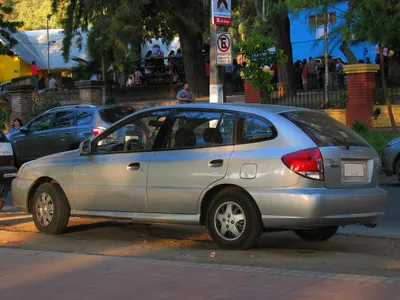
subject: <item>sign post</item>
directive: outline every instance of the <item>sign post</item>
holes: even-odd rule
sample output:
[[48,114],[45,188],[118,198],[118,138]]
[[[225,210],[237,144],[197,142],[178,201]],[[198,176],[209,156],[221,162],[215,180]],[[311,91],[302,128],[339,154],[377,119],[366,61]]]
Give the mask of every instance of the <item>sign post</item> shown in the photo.
[[231,65],[232,61],[232,56],[231,52],[232,46],[231,37],[229,33],[225,33],[224,26],[231,24],[231,0],[212,0],[211,3],[210,37],[210,103],[224,103],[224,97],[223,89],[224,79],[224,66]]

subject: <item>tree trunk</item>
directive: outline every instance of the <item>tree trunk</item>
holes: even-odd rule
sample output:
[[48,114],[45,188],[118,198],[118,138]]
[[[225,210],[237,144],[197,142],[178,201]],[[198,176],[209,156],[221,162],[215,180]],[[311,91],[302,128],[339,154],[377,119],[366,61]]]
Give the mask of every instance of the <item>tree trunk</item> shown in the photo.
[[383,53],[383,46],[381,46],[380,49],[380,61],[381,77],[382,85],[385,99],[392,128],[393,132],[396,133],[397,129],[396,123],[394,118],[392,109],[390,96],[388,95],[388,91],[385,76],[384,58]]
[[358,62],[357,58],[349,47],[348,43],[345,41],[343,41],[340,46],[339,48],[342,52],[346,58],[349,64],[354,64],[358,63]]
[[273,32],[273,36],[277,43],[275,48],[283,50],[287,57],[287,62],[284,64],[278,65],[278,69],[279,81],[284,86],[286,95],[290,96],[291,95],[295,94],[296,90],[295,81],[295,72],[293,64],[293,60],[292,47],[290,33],[290,21],[287,14],[275,14],[273,17],[273,24],[274,28]]
[[202,49],[203,41],[202,34],[198,32],[192,32],[188,27],[182,27],[177,30],[179,35],[184,65],[186,81],[190,84],[191,88],[195,94],[196,98],[203,97],[207,97],[209,94],[209,89],[206,82],[205,68],[202,53]]

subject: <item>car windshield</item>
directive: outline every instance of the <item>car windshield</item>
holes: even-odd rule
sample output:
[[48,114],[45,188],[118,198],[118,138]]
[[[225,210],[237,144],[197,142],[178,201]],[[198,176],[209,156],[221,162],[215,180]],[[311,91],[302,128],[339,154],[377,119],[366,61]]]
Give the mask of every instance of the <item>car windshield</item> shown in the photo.
[[367,143],[353,131],[341,123],[325,114],[320,112],[304,110],[305,111],[293,111],[282,113],[281,115],[292,122],[304,132],[307,136],[313,140],[318,147],[337,146],[357,146],[368,147]]
[[135,109],[134,109],[130,107],[114,107],[110,108],[104,108],[99,110],[99,113],[100,117],[103,121],[107,123],[112,124],[135,112]]

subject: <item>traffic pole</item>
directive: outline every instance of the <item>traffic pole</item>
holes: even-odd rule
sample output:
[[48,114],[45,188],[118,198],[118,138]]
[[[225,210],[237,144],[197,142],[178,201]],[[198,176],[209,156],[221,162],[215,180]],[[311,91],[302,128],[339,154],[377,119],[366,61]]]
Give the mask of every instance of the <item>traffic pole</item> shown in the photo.
[[220,66],[217,66],[217,31],[223,31],[223,26],[216,25],[213,20],[213,13],[212,11],[213,1],[211,1],[210,12],[211,17],[210,20],[210,83],[209,90],[210,98],[209,103],[224,103],[224,67]]

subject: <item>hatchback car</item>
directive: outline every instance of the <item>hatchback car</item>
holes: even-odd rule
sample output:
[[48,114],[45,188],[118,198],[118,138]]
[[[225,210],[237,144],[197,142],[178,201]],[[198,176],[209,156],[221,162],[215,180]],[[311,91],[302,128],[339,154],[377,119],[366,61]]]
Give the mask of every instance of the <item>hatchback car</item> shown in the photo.
[[388,176],[396,175],[399,181],[400,181],[400,137],[397,137],[388,143],[385,148],[382,154],[382,169],[384,173]]
[[322,112],[304,109],[264,105],[232,105],[190,104],[153,108],[138,112],[118,122],[94,138],[83,142],[78,150],[45,157],[23,165],[12,185],[13,202],[16,207],[31,214],[39,231],[51,234],[61,233],[66,227],[70,216],[82,216],[127,219],[137,222],[205,225],[218,246],[233,249],[245,249],[254,246],[263,231],[292,230],[303,239],[314,241],[327,240],[335,234],[339,225],[357,224],[374,226],[385,211],[387,192],[377,186],[379,158],[375,150],[356,133]]
[[16,165],[20,166],[24,163],[47,155],[77,149],[82,141],[97,135],[114,123],[132,113],[136,111],[132,108],[128,107],[81,105],[73,105],[54,108],[47,111],[35,118],[17,132],[8,135],[9,140],[12,142],[16,159]]

